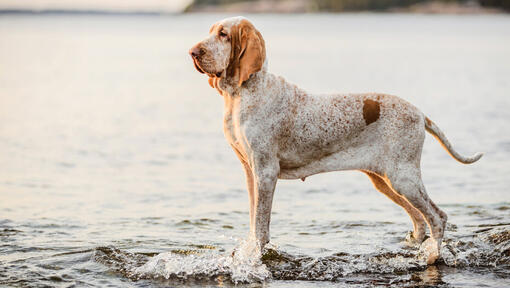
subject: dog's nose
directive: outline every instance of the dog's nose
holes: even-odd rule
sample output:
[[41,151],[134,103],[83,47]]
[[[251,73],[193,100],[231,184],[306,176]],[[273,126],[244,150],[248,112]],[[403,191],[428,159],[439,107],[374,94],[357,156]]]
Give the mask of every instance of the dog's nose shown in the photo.
[[203,51],[198,44],[194,46],[189,50],[189,54],[194,58],[201,56],[203,53]]

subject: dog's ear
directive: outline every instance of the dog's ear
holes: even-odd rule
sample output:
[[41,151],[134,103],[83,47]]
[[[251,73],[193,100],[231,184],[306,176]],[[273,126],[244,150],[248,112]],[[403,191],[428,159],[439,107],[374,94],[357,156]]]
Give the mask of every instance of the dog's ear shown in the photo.
[[265,43],[259,31],[258,32],[248,20],[242,20],[238,25],[234,26],[231,33],[232,49],[229,67],[227,69],[227,75],[231,77],[239,76],[238,86],[240,87],[245,81],[249,79],[252,74],[261,70],[265,60],[266,54],[265,47]]

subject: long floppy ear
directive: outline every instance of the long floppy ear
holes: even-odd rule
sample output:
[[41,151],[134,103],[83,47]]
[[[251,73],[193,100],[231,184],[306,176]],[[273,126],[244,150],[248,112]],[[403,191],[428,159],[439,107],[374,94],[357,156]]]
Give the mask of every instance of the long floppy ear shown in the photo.
[[238,75],[239,79],[238,86],[240,87],[244,82],[250,78],[251,74],[255,73],[261,70],[265,60],[266,54],[265,47],[265,43],[259,31],[258,32],[248,20],[242,20],[231,33],[232,49],[230,65],[228,69],[229,75],[232,76]]

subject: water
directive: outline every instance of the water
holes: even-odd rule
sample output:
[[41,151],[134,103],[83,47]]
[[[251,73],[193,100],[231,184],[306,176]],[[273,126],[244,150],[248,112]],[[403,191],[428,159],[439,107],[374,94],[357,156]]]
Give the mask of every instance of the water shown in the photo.
[[257,251],[248,237],[248,199],[241,167],[222,135],[222,99],[194,69],[186,50],[205,36],[211,24],[226,15],[205,15],[175,16],[0,16],[0,277],[1,286],[132,286],[143,287],[176,286],[225,286],[306,287],[336,286],[351,287],[434,285],[448,287],[500,287],[508,284],[510,263],[510,211],[509,176],[510,136],[507,126],[510,120],[510,18],[506,16],[439,16],[384,14],[300,15],[251,15],[252,20],[266,38],[270,70],[314,92],[385,92],[401,96],[418,106],[445,131],[457,149],[465,155],[480,151],[487,153],[476,165],[459,165],[429,136],[426,140],[422,160],[424,182],[432,199],[450,216],[439,264],[427,267],[420,257],[418,247],[409,246],[404,239],[412,226],[405,212],[372,188],[366,176],[354,171],[317,175],[302,181],[279,181],[274,199],[271,244],[268,250]]

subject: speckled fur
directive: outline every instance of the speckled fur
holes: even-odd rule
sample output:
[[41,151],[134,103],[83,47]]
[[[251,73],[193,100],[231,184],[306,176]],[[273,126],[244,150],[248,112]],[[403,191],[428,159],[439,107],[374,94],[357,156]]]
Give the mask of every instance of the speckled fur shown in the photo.
[[277,179],[302,179],[318,173],[345,170],[359,170],[367,174],[377,189],[406,210],[414,223],[413,239],[419,243],[423,241],[427,223],[431,234],[427,262],[432,264],[438,257],[447,217],[428,197],[421,179],[420,160],[426,130],[434,134],[454,158],[464,163],[472,163],[482,156],[464,157],[455,152],[441,131],[413,105],[395,96],[375,93],[355,94],[311,94],[267,71],[267,60],[263,59],[263,65],[239,86],[239,75],[227,75],[228,65],[233,65],[232,50],[237,43],[229,43],[230,37],[219,36],[220,31],[229,35],[237,25],[244,25],[242,29],[255,29],[247,19],[235,17],[223,20],[213,25],[208,38],[194,46],[194,49],[202,49],[204,53],[203,60],[198,57],[194,62],[210,77],[209,82],[224,98],[224,135],[243,164],[250,198],[250,231],[263,246],[270,240],[269,227],[273,194]]

